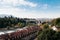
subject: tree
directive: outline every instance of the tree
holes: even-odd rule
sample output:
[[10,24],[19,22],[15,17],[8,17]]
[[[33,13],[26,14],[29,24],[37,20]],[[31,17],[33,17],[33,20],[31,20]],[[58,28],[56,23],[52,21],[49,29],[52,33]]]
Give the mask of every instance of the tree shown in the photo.
[[48,24],[44,24],[43,27],[45,29],[49,28],[49,25]]
[[54,25],[58,27],[60,27],[60,18],[55,18],[57,19],[52,20],[52,25]]
[[42,31],[38,37],[38,40],[60,40],[60,32],[57,32],[51,29],[46,29],[42,30]]
[[52,37],[52,36],[55,32],[52,30],[48,29],[44,29],[41,33],[38,38],[38,40],[53,40]]
[[6,16],[2,18],[0,18],[0,28],[7,28],[7,26],[12,27],[13,27],[18,24],[19,24],[19,21],[21,26],[19,27],[25,27],[26,25],[26,21],[23,19],[18,18],[11,16],[6,17]]
[[20,28],[24,27],[24,23],[20,23],[19,21],[18,25]]

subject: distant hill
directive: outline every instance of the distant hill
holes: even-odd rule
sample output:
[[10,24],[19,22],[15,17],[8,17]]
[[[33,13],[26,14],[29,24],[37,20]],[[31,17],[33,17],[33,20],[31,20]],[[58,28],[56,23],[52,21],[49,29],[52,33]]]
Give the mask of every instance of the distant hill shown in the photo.
[[38,18],[36,19],[42,21],[40,22],[50,21],[53,19],[51,18]]
[[0,18],[1,16],[2,18],[6,16],[7,17],[9,17],[13,15],[4,14],[0,14]]

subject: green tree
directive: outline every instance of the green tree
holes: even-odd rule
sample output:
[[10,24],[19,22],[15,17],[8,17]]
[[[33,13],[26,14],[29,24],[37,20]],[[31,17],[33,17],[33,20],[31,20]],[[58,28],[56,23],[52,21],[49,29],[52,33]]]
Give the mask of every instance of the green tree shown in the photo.
[[20,23],[19,21],[18,25],[21,29],[24,25],[24,23]]
[[45,29],[49,28],[49,25],[47,24],[43,24],[43,28]]
[[45,29],[43,30],[42,31],[39,35],[38,38],[38,40],[60,40],[60,32],[57,32],[51,29]]
[[55,18],[57,19],[52,20],[52,25],[54,25],[58,27],[60,27],[60,18]]
[[55,33],[56,32],[50,29],[44,29],[40,34],[38,37],[38,40],[53,40],[54,39],[53,36]]

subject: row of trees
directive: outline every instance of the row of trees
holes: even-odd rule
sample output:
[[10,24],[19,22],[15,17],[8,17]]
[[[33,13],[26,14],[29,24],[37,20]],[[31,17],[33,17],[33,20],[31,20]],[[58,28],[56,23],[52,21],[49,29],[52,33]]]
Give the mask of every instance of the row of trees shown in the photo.
[[[37,23],[34,21],[29,21],[29,20],[30,20],[32,19],[24,18],[17,18],[12,16],[6,17],[6,16],[2,18],[0,16],[0,28],[4,28],[15,27],[20,27],[21,28],[26,26],[35,25]],[[27,20],[28,20],[28,22],[26,21]]]
[[9,26],[10,27],[14,27],[16,25],[20,25],[18,26],[24,27],[26,25],[26,21],[22,19],[16,18],[12,16],[10,17],[6,17],[0,18],[0,28],[5,28]]

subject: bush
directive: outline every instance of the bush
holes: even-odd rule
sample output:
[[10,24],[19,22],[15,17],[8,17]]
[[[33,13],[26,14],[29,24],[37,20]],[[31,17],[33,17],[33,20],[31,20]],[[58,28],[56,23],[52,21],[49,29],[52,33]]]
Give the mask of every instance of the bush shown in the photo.
[[49,25],[48,24],[44,24],[43,27],[45,29],[49,28]]
[[38,37],[38,40],[60,40],[60,32],[53,31],[52,29],[44,29],[40,34]]

